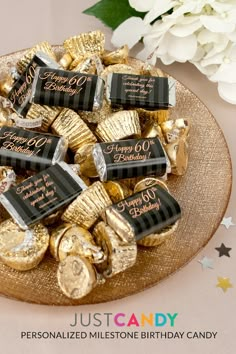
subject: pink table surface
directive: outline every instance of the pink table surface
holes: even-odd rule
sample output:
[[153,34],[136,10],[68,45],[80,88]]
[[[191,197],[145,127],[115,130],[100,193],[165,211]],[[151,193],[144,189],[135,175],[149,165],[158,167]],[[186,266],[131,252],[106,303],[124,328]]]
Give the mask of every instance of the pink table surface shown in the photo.
[[[0,297],[0,342],[1,352],[5,354],[16,353],[22,354],[39,353],[61,354],[68,353],[131,353],[169,353],[194,354],[198,353],[217,354],[232,354],[236,343],[235,328],[236,293],[236,230],[234,226],[228,230],[221,225],[211,240],[201,252],[184,268],[158,285],[143,292],[118,301],[98,305],[78,307],[51,307],[28,304]],[[94,18],[81,14],[82,10],[97,2],[92,0],[81,1],[77,0],[64,1],[48,0],[35,1],[31,0],[16,1],[4,2],[1,6],[0,54],[4,55],[25,48],[30,47],[43,40],[47,40],[53,44],[61,44],[63,40],[72,35],[91,30],[100,29],[106,33],[106,49],[112,49],[110,43],[111,31]],[[115,314],[119,312],[127,314],[127,318],[134,312],[138,317],[142,312],[146,314],[159,312],[164,313],[178,313],[174,327],[145,327],[142,331],[185,332],[184,339],[142,339],[124,340],[120,339],[60,340],[33,340],[20,338],[21,331],[94,331],[122,330],[116,327],[107,328],[104,322],[101,327],[69,327],[76,313],[86,315],[94,312]],[[217,87],[203,76],[191,64],[174,64],[167,67],[159,65],[187,86],[203,101],[213,114],[224,132],[230,151],[234,172],[236,151],[235,138],[235,131],[236,107],[221,100],[217,92]],[[218,332],[215,339],[186,339],[186,333],[195,331],[210,332]],[[225,293],[220,289],[216,287],[218,276],[229,277],[234,287]],[[233,189],[226,216],[232,216],[236,224],[235,195],[235,184],[233,181]],[[230,258],[224,257],[219,258],[215,248],[223,242],[227,246],[232,248]],[[214,260],[214,269],[203,270],[198,262],[204,255]],[[133,325],[129,331],[137,331]]]

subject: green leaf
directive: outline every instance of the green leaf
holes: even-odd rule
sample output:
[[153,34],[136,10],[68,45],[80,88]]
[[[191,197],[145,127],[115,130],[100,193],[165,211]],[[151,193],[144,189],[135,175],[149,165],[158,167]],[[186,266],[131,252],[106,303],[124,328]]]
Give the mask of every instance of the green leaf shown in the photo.
[[137,17],[144,18],[146,12],[138,12],[130,6],[128,0],[118,0],[120,1],[112,0],[102,0],[97,3],[91,7],[83,11],[85,14],[94,16],[103,22],[107,26],[113,30],[117,28],[120,24],[129,18],[133,16]]

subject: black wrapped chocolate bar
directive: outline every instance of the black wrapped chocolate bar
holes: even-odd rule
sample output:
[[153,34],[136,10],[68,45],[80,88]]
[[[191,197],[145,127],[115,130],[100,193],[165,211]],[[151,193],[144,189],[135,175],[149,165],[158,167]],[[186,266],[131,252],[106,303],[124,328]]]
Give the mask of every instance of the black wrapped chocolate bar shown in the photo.
[[167,159],[163,148],[158,138],[147,138],[143,139],[134,139],[115,141],[116,142],[99,143],[95,144],[93,151],[93,155],[96,168],[102,182],[103,181],[136,177],[141,176],[155,175],[158,176],[164,176],[167,172]]
[[28,131],[20,128],[4,126],[0,128],[0,165],[5,166],[11,166],[15,168],[20,168],[29,170],[40,171],[64,159],[68,144],[66,139],[63,137],[57,136],[50,134],[44,134],[37,132]]
[[16,113],[24,117],[25,117],[30,107],[29,98],[30,100],[31,91],[33,80],[35,76],[35,72],[37,67],[43,67],[48,66],[56,68],[60,66],[45,54],[46,53],[41,52],[37,52],[32,59],[26,69],[16,82],[11,90],[8,95],[8,99],[12,104],[12,106]]
[[1,195],[0,196],[0,201],[9,213],[22,229],[27,229],[27,227],[38,222],[45,217],[49,215],[70,202],[78,196],[83,190],[87,188],[83,181],[79,178],[65,162],[61,162],[29,178]]
[[104,214],[104,218],[108,225],[110,225],[122,239],[129,240],[135,237],[137,241],[150,234],[158,232],[166,227],[175,223],[181,216],[181,210],[177,201],[164,189],[159,185],[154,185],[123,200],[107,208]]
[[131,106],[149,109],[158,109],[171,107],[175,105],[175,80],[171,78],[128,74],[114,73],[108,74],[107,83],[107,90],[106,95],[112,106],[120,105],[123,106]]
[[47,68],[39,68],[36,73],[32,89],[32,92],[30,101],[36,103],[49,106],[56,106],[70,108],[76,110],[95,111],[102,107],[103,98],[104,82],[99,76],[87,74]]

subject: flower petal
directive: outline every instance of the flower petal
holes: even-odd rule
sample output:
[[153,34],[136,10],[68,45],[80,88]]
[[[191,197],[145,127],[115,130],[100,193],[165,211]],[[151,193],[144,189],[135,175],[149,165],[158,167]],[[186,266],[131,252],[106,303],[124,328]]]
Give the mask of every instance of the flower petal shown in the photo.
[[[150,23],[159,17],[167,12],[171,9],[177,4],[178,4],[178,1],[166,0],[162,0],[160,1],[155,1],[155,3],[154,7],[150,9],[150,10],[146,15],[144,19],[145,23]],[[143,0],[145,1],[147,0]]]
[[202,27],[200,20],[194,20],[196,21],[189,24],[186,24],[183,17],[183,21],[180,22],[182,23],[177,23],[177,24],[170,28],[170,33],[171,33],[176,36],[180,37],[184,37],[189,35],[193,33]]
[[224,82],[219,82],[218,85],[218,90],[220,97],[229,103],[234,104],[236,104],[236,83],[231,83],[231,84]]
[[132,48],[143,36],[146,33],[150,30],[151,26],[149,25],[145,25],[142,19],[138,17],[131,17],[125,21],[119,26],[117,27],[113,33],[113,35],[111,41],[114,46],[119,47],[125,45],[123,44],[127,44],[129,48]]
[[200,18],[201,23],[209,30],[213,32],[219,32],[223,33],[232,32],[235,30],[235,25],[236,24],[225,21],[221,18],[217,18],[216,16],[211,16],[202,15]]
[[171,57],[180,62],[186,62],[187,60],[191,60],[194,56],[197,50],[197,40],[195,35],[190,35],[182,38],[173,36],[172,34],[168,33],[166,33],[164,37],[163,37],[158,49],[157,50],[157,56],[161,58],[165,53],[168,53],[170,57]]
[[224,63],[221,65],[216,73],[210,77],[210,80],[214,82],[221,81],[221,82],[232,83],[236,83],[236,62],[231,62],[227,63]]
[[144,0],[146,1],[140,0],[129,0],[129,5],[137,11],[142,12],[147,12],[151,10],[155,2],[155,0]]

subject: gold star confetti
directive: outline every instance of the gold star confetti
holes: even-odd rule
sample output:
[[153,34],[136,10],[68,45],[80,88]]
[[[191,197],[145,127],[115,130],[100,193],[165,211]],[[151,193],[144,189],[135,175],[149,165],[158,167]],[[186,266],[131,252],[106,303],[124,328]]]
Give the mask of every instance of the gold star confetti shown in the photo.
[[234,286],[230,283],[230,279],[228,278],[218,277],[218,285],[217,283],[216,287],[220,287],[225,293],[229,288],[231,288]]
[[232,226],[236,226],[235,225],[232,221],[232,217],[224,217],[222,221],[221,220],[221,225],[223,225],[227,228],[225,229],[229,229],[231,225]]

